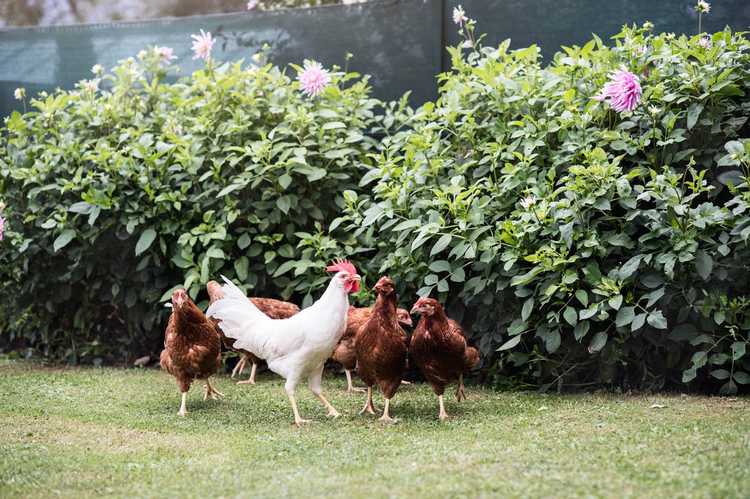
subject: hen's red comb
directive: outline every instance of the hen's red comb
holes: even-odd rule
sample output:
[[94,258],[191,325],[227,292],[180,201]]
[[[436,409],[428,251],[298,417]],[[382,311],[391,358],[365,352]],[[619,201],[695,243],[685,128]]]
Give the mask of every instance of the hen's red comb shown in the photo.
[[328,266],[326,270],[329,272],[337,272],[344,271],[350,274],[354,275],[358,275],[356,267],[349,261],[341,259],[336,259],[332,264]]

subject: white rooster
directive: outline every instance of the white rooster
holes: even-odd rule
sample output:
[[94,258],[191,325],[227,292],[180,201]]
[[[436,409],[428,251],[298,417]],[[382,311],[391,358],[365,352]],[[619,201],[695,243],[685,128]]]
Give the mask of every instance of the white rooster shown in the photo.
[[321,383],[324,364],[331,354],[345,331],[349,305],[348,294],[359,291],[360,278],[354,265],[344,260],[338,260],[326,268],[328,272],[336,272],[321,298],[312,305],[290,318],[277,320],[271,319],[257,308],[238,287],[227,278],[222,276],[226,283],[222,288],[225,297],[218,300],[209,307],[206,314],[220,320],[220,327],[226,336],[236,339],[234,346],[246,350],[267,361],[269,369],[285,378],[285,389],[293,409],[295,425],[300,425],[309,421],[300,417],[295,398],[295,388],[301,380],[308,377],[310,389],[328,410],[328,416],[338,417],[339,413],[322,394]]

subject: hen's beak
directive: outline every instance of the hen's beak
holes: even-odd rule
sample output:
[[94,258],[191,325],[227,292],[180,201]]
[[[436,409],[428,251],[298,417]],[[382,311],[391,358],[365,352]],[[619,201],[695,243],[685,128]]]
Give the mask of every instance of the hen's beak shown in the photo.
[[421,312],[420,308],[415,304],[412,308],[410,312],[410,314],[414,315],[415,314],[420,314]]

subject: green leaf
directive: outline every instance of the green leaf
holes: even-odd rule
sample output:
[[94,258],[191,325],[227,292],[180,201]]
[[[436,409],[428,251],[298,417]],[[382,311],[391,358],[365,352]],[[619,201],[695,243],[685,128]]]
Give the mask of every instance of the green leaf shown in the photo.
[[580,289],[575,292],[575,295],[579,302],[585,307],[587,307],[589,302],[588,295],[586,291],[582,289]]
[[596,333],[592,339],[589,345],[588,350],[590,354],[596,353],[602,350],[606,344],[608,339],[607,333],[603,331],[599,331],[601,332]]
[[553,329],[548,331],[544,338],[545,342],[545,347],[548,353],[552,354],[558,350],[561,343],[561,336],[559,330]]
[[733,374],[733,378],[737,383],[745,385],[750,384],[750,375],[747,373],[743,371],[737,371]]
[[562,314],[564,318],[567,323],[574,327],[578,324],[578,314],[575,308],[571,307],[572,306],[567,306]]
[[638,269],[643,258],[643,255],[636,255],[628,260],[619,270],[619,275],[620,279],[624,280],[628,278],[635,273]]
[[293,180],[291,176],[285,173],[278,178],[278,182],[281,187],[285,190],[289,187]]
[[280,276],[288,272],[297,266],[297,262],[293,260],[288,260],[280,265],[276,270],[272,276],[276,277]]
[[574,336],[577,341],[580,341],[584,337],[585,337],[588,332],[590,328],[590,321],[582,321],[577,324],[574,330]]
[[239,258],[234,262],[234,268],[236,273],[239,280],[243,282],[247,280],[248,274],[249,261],[247,257],[243,256]]
[[652,312],[648,315],[647,320],[649,324],[653,327],[657,329],[667,329],[667,321],[663,314],[661,310],[656,311]]
[[731,380],[730,380],[720,388],[719,393],[722,395],[735,395],[737,392],[737,387],[735,383]]
[[221,190],[217,195],[217,197],[222,197],[234,191],[243,187],[245,186],[241,184],[230,184]]
[[449,272],[451,268],[450,263],[444,260],[438,260],[433,262],[429,265],[429,269],[433,272]]
[[682,382],[684,383],[688,383],[695,379],[697,375],[697,373],[696,369],[692,368],[683,371]]
[[140,236],[135,248],[135,255],[137,256],[149,249],[155,239],[157,234],[155,230],[151,228],[144,231]]
[[734,342],[731,347],[733,360],[738,360],[744,356],[746,352],[746,342]]
[[645,323],[647,318],[647,314],[645,313],[640,313],[642,314],[637,314],[633,319],[632,323],[631,324],[631,332],[634,332],[642,328]]
[[622,304],[623,300],[623,299],[622,295],[616,295],[608,300],[608,305],[615,310],[619,310]]
[[700,115],[704,107],[702,103],[694,103],[688,108],[687,117],[687,129],[690,130],[694,127],[697,122]]
[[498,348],[497,351],[504,351],[512,349],[520,343],[522,336],[518,335],[513,337]]
[[251,243],[252,239],[249,234],[245,233],[239,237],[239,238],[237,242],[239,249],[243,250],[248,247]]
[[276,204],[279,209],[285,214],[289,214],[288,213],[291,207],[291,202],[288,196],[282,196],[276,200]]
[[446,248],[451,241],[453,237],[449,234],[443,234],[438,240],[433,247],[430,253],[431,257],[432,256],[439,253]]
[[521,317],[524,322],[527,321],[531,314],[535,301],[533,296],[526,300],[523,305]]
[[696,254],[695,261],[696,270],[699,275],[704,281],[708,280],[711,274],[713,267],[713,260],[707,253],[700,249]]
[[728,379],[730,376],[730,372],[724,369],[719,369],[715,370],[712,370],[710,373],[711,376],[719,380],[721,380]]
[[70,229],[66,229],[56,238],[53,244],[53,248],[54,252],[57,252],[68,244],[75,238],[76,234],[74,230]]
[[615,323],[616,327],[623,327],[629,324],[631,324],[635,316],[635,308],[631,306],[627,306],[620,309],[616,316]]

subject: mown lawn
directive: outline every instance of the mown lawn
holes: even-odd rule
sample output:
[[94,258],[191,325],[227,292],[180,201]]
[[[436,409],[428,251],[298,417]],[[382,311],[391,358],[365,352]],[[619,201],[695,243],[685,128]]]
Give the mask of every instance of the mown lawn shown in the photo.
[[652,497],[747,497],[750,490],[750,400],[676,396],[626,396],[604,395],[549,396],[527,393],[499,393],[468,386],[469,401],[457,405],[451,395],[446,409],[455,417],[445,425],[438,422],[436,401],[426,385],[403,386],[395,398],[393,413],[401,422],[386,427],[371,417],[357,416],[363,397],[343,394],[344,377],[327,373],[323,383],[333,403],[343,414],[339,420],[327,420],[321,407],[305,388],[299,396],[302,415],[315,421],[301,430],[291,426],[291,416],[280,378],[264,373],[256,386],[238,386],[225,377],[218,378],[217,387],[227,395],[223,401],[202,401],[199,387],[192,388],[186,418],[177,417],[179,397],[172,377],[153,369],[47,369],[32,364],[0,361],[0,497],[74,497],[117,496],[249,497],[310,496],[345,497],[399,496],[403,497],[550,496]]

